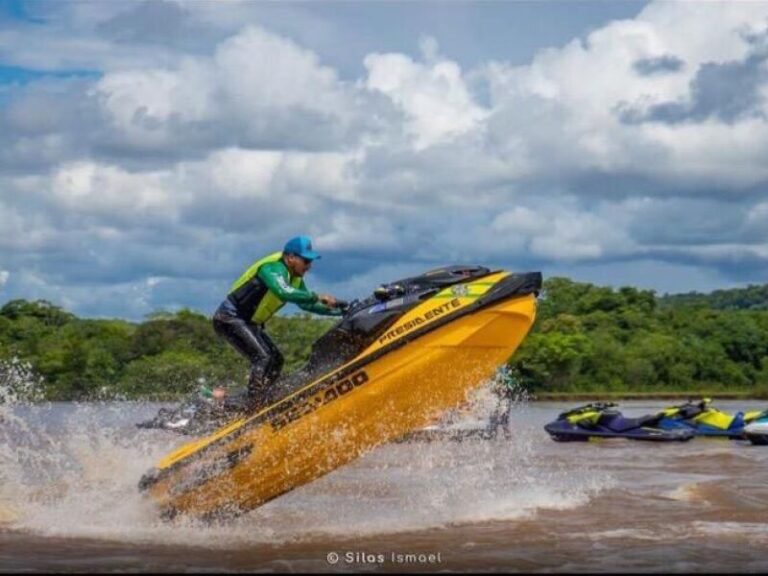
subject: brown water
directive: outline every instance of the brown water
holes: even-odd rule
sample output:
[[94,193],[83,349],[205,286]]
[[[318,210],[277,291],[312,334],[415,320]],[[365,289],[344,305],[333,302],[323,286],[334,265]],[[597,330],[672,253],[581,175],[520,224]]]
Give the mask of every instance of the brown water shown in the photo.
[[[521,403],[513,411],[518,430],[512,440],[390,444],[227,525],[165,524],[135,489],[141,474],[182,440],[159,431],[137,431],[131,424],[150,415],[159,406],[128,403],[3,408],[0,412],[0,571],[135,571],[156,572],[201,571],[378,571],[657,572],[768,572],[768,449],[739,441],[696,439],[687,443],[661,444],[617,440],[583,444],[553,443],[541,427],[571,403]],[[624,412],[630,417],[658,410],[666,402],[622,402]],[[763,408],[763,402],[721,401],[715,405],[728,411]],[[465,417],[464,426],[484,416],[482,401],[477,411]]]

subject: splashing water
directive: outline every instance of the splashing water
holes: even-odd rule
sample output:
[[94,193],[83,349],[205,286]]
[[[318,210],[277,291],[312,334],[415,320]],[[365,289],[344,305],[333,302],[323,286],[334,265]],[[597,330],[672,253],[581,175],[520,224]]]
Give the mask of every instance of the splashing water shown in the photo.
[[[377,448],[351,464],[275,500],[226,525],[208,526],[189,520],[168,524],[160,520],[152,504],[138,493],[137,483],[142,474],[185,440],[160,431],[138,431],[133,425],[156,411],[159,405],[129,402],[28,404],[19,402],[0,405],[0,528],[58,537],[84,537],[125,542],[183,544],[215,548],[228,548],[258,543],[305,541],[335,535],[362,536],[495,521],[514,521],[529,518],[539,510],[579,507],[611,484],[611,479],[591,468],[566,468],[539,455],[540,430],[527,416],[528,405],[524,392],[518,388],[509,411],[513,436],[487,441],[444,442],[391,444]],[[499,400],[493,389],[501,378],[509,389],[516,390],[503,372],[491,384],[477,391],[466,407],[445,419],[451,426],[468,427],[484,422]]]
[[7,360],[0,360],[0,405],[11,405],[26,402],[35,402],[43,399],[43,377],[36,374],[30,364],[14,357]]
[[33,372],[32,366],[15,357],[5,360],[0,360],[0,463],[0,526],[16,519],[18,515],[13,504],[13,461],[24,462],[29,460],[30,452],[10,441],[11,437],[22,436],[25,427],[23,422],[14,416],[13,407],[24,402],[33,402],[41,399],[43,378]]

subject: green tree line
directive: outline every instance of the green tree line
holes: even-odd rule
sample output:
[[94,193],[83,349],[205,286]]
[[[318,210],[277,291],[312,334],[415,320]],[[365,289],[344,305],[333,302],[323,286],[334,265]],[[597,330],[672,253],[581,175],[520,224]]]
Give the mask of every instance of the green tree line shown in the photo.
[[763,285],[751,285],[743,289],[717,290],[709,294],[694,292],[666,296],[661,299],[660,304],[667,307],[672,306],[699,306],[725,310],[751,309],[756,310],[768,310],[768,284]]
[[764,396],[768,393],[768,310],[765,306],[768,286],[714,292],[710,295],[656,296],[653,291],[624,287],[617,290],[562,278],[552,278],[545,281],[536,325],[510,362],[513,372],[529,390],[545,392],[660,392],[700,394],[704,392],[749,392]]
[[[625,287],[614,289],[557,277],[545,280],[534,328],[510,362],[511,373],[531,392],[655,392],[690,393],[739,391],[768,395],[768,285],[701,294],[658,297],[653,291]],[[205,383],[241,386],[245,382],[249,364],[215,335],[208,317],[187,309],[172,313],[158,312],[139,323],[108,319],[81,319],[47,301],[11,300],[0,308],[0,373],[12,360],[25,362],[41,380],[42,396],[53,401],[106,398],[167,398],[186,393]],[[300,367],[308,357],[311,344],[335,321],[306,315],[270,319],[268,330],[284,354],[286,372]]]
[[[0,363],[0,371],[18,365],[18,360],[30,366],[33,374],[42,376],[43,396],[50,400],[68,400],[126,398],[171,398],[189,392],[202,385],[242,386],[246,380],[250,364],[214,333],[210,319],[199,313],[185,309],[172,313],[161,312],[150,315],[143,323],[133,323],[122,320],[80,319],[47,301],[12,300],[0,308]],[[290,317],[276,317],[270,320],[269,332],[284,354],[286,371],[300,367],[308,356],[312,343],[333,324],[333,320],[313,318],[306,315]]]

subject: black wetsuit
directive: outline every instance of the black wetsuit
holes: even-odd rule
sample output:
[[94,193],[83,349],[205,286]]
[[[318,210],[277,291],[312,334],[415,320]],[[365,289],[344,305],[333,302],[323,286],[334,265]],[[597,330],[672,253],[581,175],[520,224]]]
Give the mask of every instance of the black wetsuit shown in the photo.
[[340,311],[328,307],[319,302],[317,294],[308,290],[302,279],[291,276],[279,252],[255,262],[235,283],[227,297],[214,313],[213,320],[214,331],[225,339],[242,355],[250,361],[251,369],[248,384],[248,399],[261,402],[269,399],[268,394],[271,385],[280,375],[284,361],[282,354],[264,329],[264,323],[287,302],[293,302],[306,311],[327,315],[339,315]]

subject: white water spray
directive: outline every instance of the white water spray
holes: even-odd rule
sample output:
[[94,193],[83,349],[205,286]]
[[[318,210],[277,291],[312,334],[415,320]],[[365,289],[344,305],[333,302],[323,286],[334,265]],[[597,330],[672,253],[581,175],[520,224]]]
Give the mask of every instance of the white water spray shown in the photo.
[[[594,470],[565,469],[540,457],[539,443],[548,441],[529,417],[525,393],[508,381],[502,383],[511,390],[512,437],[499,436],[494,440],[392,444],[380,447],[346,466],[261,507],[227,525],[205,526],[192,520],[169,524],[160,520],[152,504],[138,493],[138,478],[185,439],[157,430],[137,430],[133,425],[158,409],[157,405],[122,402],[81,404],[71,403],[45,404],[7,403],[0,407],[0,480],[0,528],[51,536],[219,548],[238,548],[253,544],[311,540],[333,536],[362,536],[488,522],[528,519],[541,509],[579,507],[608,485]],[[467,406],[446,418],[447,426],[470,427],[483,425],[498,402],[492,388],[509,375],[502,372],[495,381],[472,396]]]

